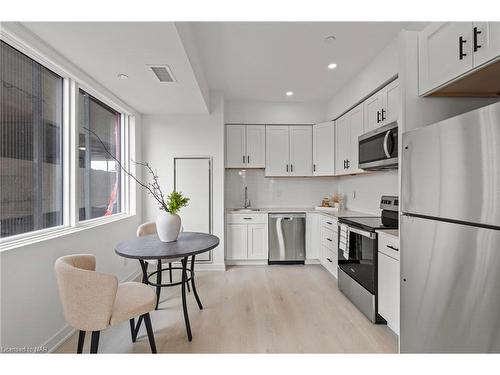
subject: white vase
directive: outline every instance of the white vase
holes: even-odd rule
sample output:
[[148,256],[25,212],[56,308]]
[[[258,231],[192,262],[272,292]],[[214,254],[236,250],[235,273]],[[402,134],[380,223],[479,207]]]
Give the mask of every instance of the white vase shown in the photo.
[[181,219],[179,215],[175,214],[171,214],[161,210],[157,217],[156,222],[157,233],[161,242],[173,242],[177,240],[181,227]]

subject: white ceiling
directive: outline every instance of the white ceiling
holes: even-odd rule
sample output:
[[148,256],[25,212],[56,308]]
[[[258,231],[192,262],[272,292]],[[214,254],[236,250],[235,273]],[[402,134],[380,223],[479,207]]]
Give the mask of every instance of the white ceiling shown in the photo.
[[[292,101],[306,102],[313,101],[327,101],[351,78],[365,66],[386,46],[392,41],[403,28],[417,30],[423,28],[424,23],[392,22],[213,22],[209,23],[192,23],[194,35],[198,45],[207,80],[210,87],[224,91],[226,99],[233,100]],[[336,41],[330,44],[326,43],[324,37],[334,34]],[[337,63],[337,68],[333,70],[326,69],[329,62]],[[286,97],[285,92],[290,90],[294,92],[294,97]]]
[[[137,111],[147,114],[170,113],[207,113],[207,105],[198,81],[199,77],[195,74],[178,31],[174,23],[168,22],[25,22],[24,25],[43,40]],[[150,64],[169,65],[178,83],[160,83],[147,65]],[[128,75],[129,79],[121,80],[116,77],[121,73]]]

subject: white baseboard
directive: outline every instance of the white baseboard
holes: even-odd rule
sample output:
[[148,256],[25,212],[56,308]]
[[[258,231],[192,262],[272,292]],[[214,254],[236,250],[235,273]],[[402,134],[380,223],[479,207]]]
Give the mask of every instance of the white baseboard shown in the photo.
[[[77,330],[74,328],[66,324],[63,328],[46,341],[42,346],[47,348],[48,353],[52,353],[60,346],[70,338]],[[142,270],[137,270],[133,272],[123,280],[120,282],[135,281],[142,279]]]
[[227,260],[226,259],[225,264],[230,266],[233,265],[268,265],[268,261],[266,260]]
[[320,263],[319,259],[306,259],[305,262],[305,264],[320,264]]

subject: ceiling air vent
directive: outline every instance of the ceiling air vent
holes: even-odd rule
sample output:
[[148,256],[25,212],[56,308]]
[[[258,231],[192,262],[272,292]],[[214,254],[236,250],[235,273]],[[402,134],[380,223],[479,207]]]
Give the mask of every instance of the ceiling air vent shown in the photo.
[[149,66],[150,68],[159,80],[161,82],[176,82],[171,70],[170,70],[169,66],[165,65],[161,66]]

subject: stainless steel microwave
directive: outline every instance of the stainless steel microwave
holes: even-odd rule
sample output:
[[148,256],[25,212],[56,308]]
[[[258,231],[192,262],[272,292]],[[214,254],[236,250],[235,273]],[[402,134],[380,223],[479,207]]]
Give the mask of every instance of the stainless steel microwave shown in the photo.
[[366,170],[398,169],[398,126],[396,121],[391,123],[359,136],[358,140],[359,146],[359,168]]

